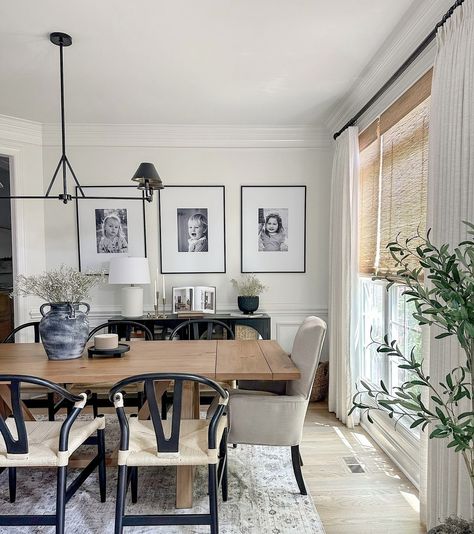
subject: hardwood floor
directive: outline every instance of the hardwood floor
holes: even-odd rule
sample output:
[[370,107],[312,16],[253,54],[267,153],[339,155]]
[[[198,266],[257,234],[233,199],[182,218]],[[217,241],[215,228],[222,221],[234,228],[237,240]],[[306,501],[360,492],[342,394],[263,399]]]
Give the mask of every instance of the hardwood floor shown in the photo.
[[[328,534],[419,534],[427,532],[419,523],[418,491],[379,448],[374,443],[362,428],[348,429],[337,420],[333,414],[329,413],[325,403],[310,403],[305,422],[301,452],[304,463],[303,473],[307,487],[312,496],[325,528]],[[354,460],[360,464],[364,472],[352,472],[349,464],[354,465]],[[354,470],[361,469],[356,466]]]

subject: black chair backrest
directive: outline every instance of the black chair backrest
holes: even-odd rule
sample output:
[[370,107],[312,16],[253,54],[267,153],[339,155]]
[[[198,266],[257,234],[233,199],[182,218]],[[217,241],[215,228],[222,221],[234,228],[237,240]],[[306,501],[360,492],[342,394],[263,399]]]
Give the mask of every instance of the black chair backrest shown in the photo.
[[120,326],[125,327],[126,331],[125,339],[128,341],[130,340],[131,334],[133,327],[135,327],[145,332],[145,340],[153,340],[153,335],[149,328],[142,324],[138,322],[129,320],[114,320],[100,325],[91,330],[88,337],[88,342],[98,332],[104,329],[108,329],[108,333],[117,333]]
[[192,340],[198,340],[204,337],[206,339],[214,339],[216,335],[215,327],[217,326],[222,328],[223,332],[227,334],[227,339],[233,339],[235,338],[234,334],[229,326],[223,322],[215,319],[190,319],[178,325],[172,332],[170,336],[171,340],[176,338],[179,334],[181,340],[184,333],[185,339]]
[[[227,401],[229,393],[213,380],[197,375],[182,373],[150,373],[130,377],[117,383],[111,388],[109,396],[110,400],[115,403],[121,431],[120,450],[128,450],[129,444],[129,428],[127,418],[121,401],[122,391],[128,385],[138,383],[142,384],[148,403],[151,419],[156,436],[157,452],[164,453],[177,453],[179,449],[179,438],[182,413],[183,383],[187,381],[203,384],[215,390],[223,400]],[[173,395],[173,407],[170,436],[166,439],[163,427],[163,421],[160,416],[160,411],[155,389],[155,382],[174,382]],[[208,435],[208,448],[216,448],[216,442],[217,424],[225,409],[225,403],[218,405],[210,421]]]
[[34,331],[34,342],[39,344],[40,340],[39,327],[39,322],[30,322],[20,325],[10,332],[8,336],[1,343],[15,343],[15,336],[19,331],[29,327],[33,327]]
[[[25,375],[20,375],[0,374],[0,383],[10,388],[11,416],[14,420],[15,424],[17,437],[15,438],[12,433],[10,427],[6,422],[7,418],[6,414],[0,412],[0,433],[3,437],[8,454],[28,454],[28,442],[26,428],[21,400],[21,383],[33,384],[44,387],[73,403],[83,400],[83,396],[75,395],[53,382],[33,376]],[[70,427],[81,410],[75,407],[68,415],[62,426],[61,437],[60,450],[67,450],[67,436]]]

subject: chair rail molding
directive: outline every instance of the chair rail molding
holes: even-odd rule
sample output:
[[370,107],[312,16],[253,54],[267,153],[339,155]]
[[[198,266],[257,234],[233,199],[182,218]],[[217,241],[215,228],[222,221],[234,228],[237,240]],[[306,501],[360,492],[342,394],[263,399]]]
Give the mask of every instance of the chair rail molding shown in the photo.
[[[262,313],[266,313],[272,318],[272,339],[276,339],[287,352],[290,352],[292,343],[295,335],[301,323],[306,317],[314,315],[319,317],[327,322],[328,311],[327,308],[301,308],[288,310],[267,308],[258,310]],[[91,328],[105,322],[110,318],[121,314],[121,306],[95,306],[93,305],[88,315]],[[40,320],[41,316],[37,308],[31,308],[28,320]],[[236,306],[229,307],[219,307],[219,313],[236,313]],[[328,360],[327,352],[328,342],[325,342],[321,360]],[[144,314],[153,311],[151,307],[145,307]]]

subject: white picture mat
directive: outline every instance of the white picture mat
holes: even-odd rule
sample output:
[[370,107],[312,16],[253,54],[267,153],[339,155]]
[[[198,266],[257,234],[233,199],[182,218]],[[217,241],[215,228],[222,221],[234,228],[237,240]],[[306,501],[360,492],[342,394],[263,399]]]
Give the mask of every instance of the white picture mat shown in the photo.
[[[197,187],[179,186],[169,186],[160,191],[160,225],[161,247],[161,273],[168,273],[225,272],[225,230],[224,207],[224,186]],[[178,252],[178,243],[177,210],[184,208],[208,208],[208,252]]]
[[[304,186],[281,187],[250,187],[242,186],[242,272],[305,272],[305,200],[306,190]],[[260,208],[269,209],[288,208],[288,224],[287,233],[288,251],[258,251],[258,212]]]
[[[133,257],[146,257],[144,210],[143,201],[112,199],[102,198],[104,199],[81,199],[77,201],[77,216],[80,265],[80,270],[98,272],[102,270],[108,272],[110,260],[114,257],[128,256]],[[120,208],[127,209],[128,253],[97,253],[95,209],[117,209]],[[133,197],[142,198],[142,192],[135,187],[98,187],[83,187],[86,196],[94,196]]]

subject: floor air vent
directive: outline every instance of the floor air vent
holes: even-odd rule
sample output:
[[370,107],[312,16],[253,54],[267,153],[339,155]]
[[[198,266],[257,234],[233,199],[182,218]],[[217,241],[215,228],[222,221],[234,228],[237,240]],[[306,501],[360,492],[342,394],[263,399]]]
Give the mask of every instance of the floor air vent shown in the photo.
[[361,464],[359,462],[357,458],[353,456],[349,457],[343,457],[344,460],[348,468],[349,468],[352,473],[365,473],[365,471]]

